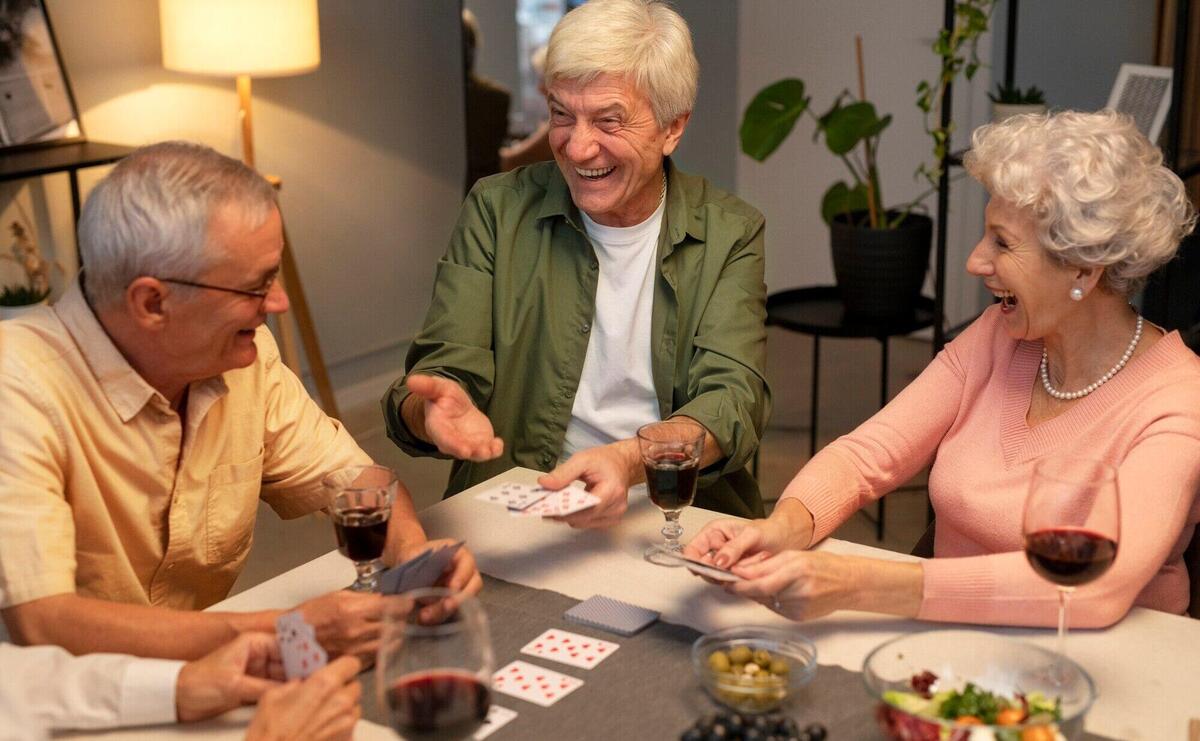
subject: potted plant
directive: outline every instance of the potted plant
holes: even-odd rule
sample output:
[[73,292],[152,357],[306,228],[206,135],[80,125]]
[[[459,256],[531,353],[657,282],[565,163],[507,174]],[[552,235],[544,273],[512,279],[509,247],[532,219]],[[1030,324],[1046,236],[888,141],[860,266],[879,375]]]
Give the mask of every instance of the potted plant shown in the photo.
[[988,93],[988,97],[992,102],[992,121],[997,123],[1015,115],[1030,113],[1045,113],[1046,107],[1043,92],[1034,85],[1024,90],[1015,85],[1009,86],[999,82],[995,93]]
[[970,77],[980,65],[974,49],[978,38],[986,29],[993,0],[964,0],[957,5],[955,29],[943,30],[933,48],[942,60],[942,73],[934,83],[922,82],[918,87],[918,106],[926,113],[926,130],[934,140],[934,165],[921,164],[916,173],[930,180],[931,188],[911,201],[885,209],[876,160],[881,135],[893,118],[889,115],[880,116],[866,97],[860,38],[856,39],[859,89],[857,97],[845,89],[822,115],[814,113],[802,79],[782,79],[761,90],[747,106],[739,132],[742,150],[757,161],[765,161],[788,136],[801,116],[808,115],[815,124],[814,140],[823,139],[828,150],[843,162],[851,178],[833,183],[822,197],[820,213],[830,228],[835,277],[847,313],[874,321],[895,321],[911,316],[920,298],[932,242],[932,221],[924,214],[914,212],[921,200],[936,188],[950,132],[928,125],[944,87],[961,72]]
[[10,254],[0,254],[0,258],[16,264],[24,276],[24,281],[0,286],[0,320],[13,318],[47,301],[51,291],[50,282],[50,262],[42,258],[35,244],[29,236],[28,232],[19,222],[15,221],[9,226],[13,236]]

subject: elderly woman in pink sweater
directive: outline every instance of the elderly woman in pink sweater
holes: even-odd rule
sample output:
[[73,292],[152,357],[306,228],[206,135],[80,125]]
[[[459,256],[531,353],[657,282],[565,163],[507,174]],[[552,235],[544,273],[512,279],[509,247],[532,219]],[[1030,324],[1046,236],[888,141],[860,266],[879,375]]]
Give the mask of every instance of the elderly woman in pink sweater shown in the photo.
[[[1128,302],[1150,273],[1171,259],[1197,219],[1180,180],[1162,165],[1161,154],[1125,118],[1110,112],[1021,116],[976,130],[965,165],[990,193],[984,233],[966,266],[1000,300],[941,352],[919,377],[869,421],[820,451],[791,481],[769,519],[713,521],[690,542],[685,553],[729,567],[747,580],[726,587],[798,621],[846,608],[943,621],[1046,626],[1057,624],[1057,588],[1034,573],[1023,552],[1021,525],[1023,505],[1035,461],[1048,455],[1102,459],[1117,468],[1121,503],[1121,540],[1115,564],[1103,577],[1077,590],[1070,613],[1071,625],[1096,628],[1118,622],[1134,604],[1181,614],[1189,604],[1189,578],[1181,556],[1200,517],[1200,361],[1178,336],[1143,320]],[[806,551],[862,507],[905,482],[932,461],[928,487],[937,518],[934,558],[916,564]]]

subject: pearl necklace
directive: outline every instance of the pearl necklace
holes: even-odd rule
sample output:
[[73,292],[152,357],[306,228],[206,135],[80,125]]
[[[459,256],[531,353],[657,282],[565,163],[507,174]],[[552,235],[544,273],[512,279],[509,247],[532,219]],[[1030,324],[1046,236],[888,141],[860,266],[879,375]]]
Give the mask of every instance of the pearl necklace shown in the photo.
[[1052,386],[1049,379],[1047,350],[1043,348],[1040,369],[1042,384],[1046,392],[1052,397],[1059,400],[1072,400],[1086,396],[1093,392],[1109,380],[1125,366],[1130,359],[1142,335],[1143,329],[1143,318],[1139,315],[1137,319],[1135,331],[1131,341],[1121,358],[1114,366],[1099,379],[1081,390],[1070,392],[1059,391]]

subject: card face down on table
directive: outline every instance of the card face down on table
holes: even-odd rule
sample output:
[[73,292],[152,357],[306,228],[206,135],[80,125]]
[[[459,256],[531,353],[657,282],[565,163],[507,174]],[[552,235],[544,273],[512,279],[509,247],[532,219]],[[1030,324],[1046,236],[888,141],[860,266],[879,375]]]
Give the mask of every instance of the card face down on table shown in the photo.
[[577,623],[625,636],[633,635],[658,619],[660,613],[601,595],[595,595],[564,612],[564,618]]

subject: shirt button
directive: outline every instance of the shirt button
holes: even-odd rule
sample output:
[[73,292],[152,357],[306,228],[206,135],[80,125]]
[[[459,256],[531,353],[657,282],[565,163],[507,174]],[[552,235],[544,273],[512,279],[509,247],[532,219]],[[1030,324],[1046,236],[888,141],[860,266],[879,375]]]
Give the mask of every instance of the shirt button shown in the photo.
[[572,396],[572,391],[569,389],[563,389],[561,393],[561,394],[564,399],[569,398]]
[[590,323],[585,323],[580,326],[580,333],[586,334],[590,331],[591,327]]
[[590,264],[590,268],[592,272],[594,272],[598,270],[598,262],[594,261],[593,260]]

